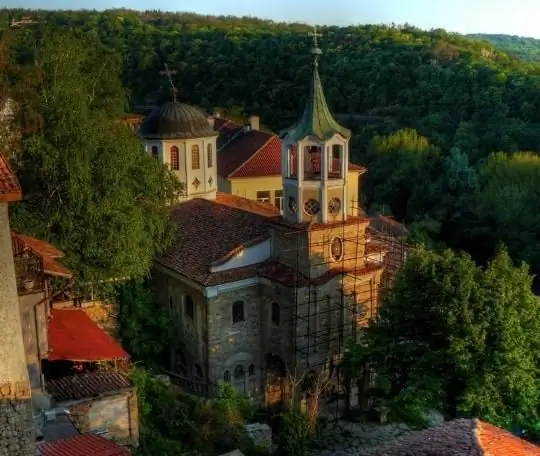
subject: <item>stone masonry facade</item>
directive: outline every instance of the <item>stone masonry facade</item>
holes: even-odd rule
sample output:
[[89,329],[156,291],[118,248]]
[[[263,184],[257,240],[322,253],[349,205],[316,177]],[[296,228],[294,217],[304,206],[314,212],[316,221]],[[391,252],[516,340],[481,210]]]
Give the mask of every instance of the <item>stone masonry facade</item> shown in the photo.
[[[299,266],[307,277],[318,278],[337,266],[352,271],[335,274],[326,280],[297,288],[269,279],[259,280],[228,291],[219,291],[216,296],[206,298],[201,290],[162,270],[154,278],[157,289],[158,302],[178,309],[175,314],[180,329],[186,326],[185,299],[189,295],[195,304],[193,322],[197,327],[192,331],[196,337],[187,338],[185,332],[179,331],[179,339],[188,358],[198,360],[207,370],[206,379],[215,384],[231,383],[237,390],[255,399],[263,397],[265,391],[269,356],[279,357],[289,374],[299,377],[312,370],[327,367],[338,360],[346,345],[376,312],[379,295],[382,267],[370,267],[365,263],[366,221],[313,232],[306,231],[291,235],[280,227],[274,231],[274,257],[281,263],[291,267],[296,260],[294,250],[301,245]],[[331,242],[334,238],[342,239],[342,254],[340,259],[332,259]],[[356,270],[363,270],[359,275]]]

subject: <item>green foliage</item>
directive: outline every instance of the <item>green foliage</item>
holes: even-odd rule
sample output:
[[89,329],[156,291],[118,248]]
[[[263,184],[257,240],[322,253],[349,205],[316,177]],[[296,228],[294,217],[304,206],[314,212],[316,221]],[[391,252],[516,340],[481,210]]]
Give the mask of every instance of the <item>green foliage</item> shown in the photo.
[[116,117],[123,109],[123,95],[114,54],[111,58],[92,49],[93,40],[82,41],[71,33],[54,30],[44,31],[42,36],[22,36],[18,46],[27,50],[26,55],[18,56],[20,65],[36,78],[36,85],[27,90],[22,105],[22,117],[39,120],[37,128],[24,127],[21,152],[15,164],[25,197],[24,201],[15,207],[12,220],[14,228],[52,242],[66,252],[66,261],[82,283],[114,278],[141,277],[146,274],[156,253],[168,245],[173,233],[166,206],[173,196],[177,185],[171,174],[143,151],[140,141],[133,132]]
[[476,266],[468,256],[445,251],[441,255],[427,251],[420,251],[412,255],[397,278],[392,292],[385,295],[382,307],[374,324],[366,330],[363,340],[352,348],[348,355],[349,370],[356,373],[366,363],[372,363],[378,373],[377,389],[373,392],[382,401],[396,410],[401,407],[416,411],[440,408],[450,415],[476,416],[507,428],[535,418],[540,397],[539,382],[538,332],[540,323],[540,307],[531,290],[531,278],[525,265],[515,267],[503,248],[485,270]]
[[224,387],[215,399],[210,400],[197,398],[182,393],[173,386],[168,386],[162,382],[153,378],[151,372],[137,367],[133,373],[133,380],[138,389],[139,408],[141,431],[141,452],[142,456],[151,455],[176,456],[187,454],[195,455],[199,454],[212,455],[221,454],[238,448],[248,456],[266,454],[260,449],[255,447],[245,430],[244,426],[255,410],[246,399],[241,397],[230,387]]
[[540,61],[540,40],[535,38],[496,34],[471,34],[467,36],[476,39],[484,40],[490,43],[498,49],[520,58],[525,61]]
[[127,349],[133,360],[142,361],[148,366],[159,364],[173,340],[172,328],[173,328],[171,316],[166,309],[157,309],[152,297],[152,293],[145,282],[141,280],[134,280],[117,286],[117,297],[119,332],[119,337],[123,347]]
[[283,412],[281,416],[282,420],[278,437],[278,454],[294,456],[303,456],[307,453],[309,439],[313,434],[314,430],[305,413],[301,411],[299,407],[295,406]]

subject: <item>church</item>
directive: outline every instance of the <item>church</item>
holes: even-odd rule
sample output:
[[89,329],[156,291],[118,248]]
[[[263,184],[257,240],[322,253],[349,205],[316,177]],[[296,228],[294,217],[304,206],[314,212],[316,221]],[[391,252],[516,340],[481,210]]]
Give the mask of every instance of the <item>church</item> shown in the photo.
[[184,185],[181,201],[171,210],[178,229],[174,244],[156,260],[151,278],[156,303],[172,311],[179,343],[170,349],[170,373],[213,385],[230,383],[247,396],[265,399],[267,403],[279,401],[284,393],[284,378],[289,375],[297,378],[315,369],[336,367],[346,344],[376,311],[384,265],[385,245],[370,240],[369,231],[370,219],[349,207],[349,145],[352,132],[335,121],[327,105],[318,69],[321,51],[314,33],[314,63],[311,90],[303,112],[295,124],[280,134],[282,208],[218,191],[218,133],[201,110],[174,100],[153,110],[143,121],[139,131],[148,154],[169,167]]

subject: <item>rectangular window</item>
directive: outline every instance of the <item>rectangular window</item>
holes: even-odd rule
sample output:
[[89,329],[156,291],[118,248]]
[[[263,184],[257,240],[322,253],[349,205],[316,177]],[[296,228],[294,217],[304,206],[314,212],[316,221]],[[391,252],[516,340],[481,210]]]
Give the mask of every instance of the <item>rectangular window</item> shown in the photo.
[[197,145],[193,145],[191,151],[192,170],[196,170],[200,169],[200,161],[199,146]]
[[256,197],[258,202],[270,202],[270,192],[268,191],[257,191]]
[[283,212],[283,191],[281,190],[276,190],[274,193],[274,204],[276,208],[280,210],[280,212]]

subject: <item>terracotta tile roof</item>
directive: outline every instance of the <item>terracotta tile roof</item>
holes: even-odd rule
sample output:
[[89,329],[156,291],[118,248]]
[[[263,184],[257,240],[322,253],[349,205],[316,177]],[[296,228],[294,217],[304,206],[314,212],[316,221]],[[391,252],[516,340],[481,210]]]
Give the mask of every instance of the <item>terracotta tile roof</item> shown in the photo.
[[268,217],[275,217],[280,215],[279,210],[272,204],[248,199],[226,193],[217,192],[216,202],[228,206]]
[[363,456],[490,456],[540,456],[540,448],[496,427],[478,420],[458,419],[446,423],[441,426],[413,433],[409,435],[359,453]]
[[11,235],[13,239],[17,239],[24,244],[25,248],[29,248],[41,257],[43,261],[43,265],[45,274],[70,278],[73,274],[72,272],[57,260],[64,256],[63,252],[47,242],[36,239],[29,236],[20,234],[12,231]]
[[0,202],[10,202],[19,201],[22,197],[22,193],[18,181],[9,164],[6,158],[0,153]]
[[133,386],[129,379],[124,375],[114,372],[106,372],[98,371],[83,374],[67,376],[55,379],[47,380],[46,385],[46,389],[56,401],[63,401],[78,400],[97,397],[103,394],[125,389]]
[[355,269],[351,269],[340,267],[330,268],[325,274],[313,278],[309,278],[298,271],[275,260],[268,260],[259,267],[259,274],[261,276],[290,287],[297,286],[304,287],[310,285],[321,285],[342,274],[360,277],[383,269],[383,265],[368,265]]
[[86,434],[50,442],[40,443],[38,446],[38,455],[41,456],[130,456],[129,450],[101,436],[90,434]]
[[[279,176],[282,174],[281,161],[281,139],[276,135],[257,130],[252,130],[245,133],[240,133],[243,127],[233,122],[222,119],[215,119],[220,121],[219,126],[213,125],[220,133],[220,148],[217,154],[218,171],[219,175],[225,178],[241,178]],[[359,165],[349,163],[349,171],[366,172],[365,168]],[[315,158],[314,167],[321,162]]]
[[291,223],[287,221],[281,216],[268,217],[268,223],[285,226],[285,227],[292,228],[298,231],[314,231],[328,229],[329,227],[353,225],[356,224],[362,224],[369,225],[370,219],[366,217],[358,216],[351,216],[349,215],[345,221],[340,221],[332,223],[328,223],[324,224],[311,222],[303,223]]
[[484,456],[540,456],[540,447],[526,441],[513,435],[508,432],[490,424],[479,420],[474,420],[476,424],[476,436],[479,442],[479,446],[484,450]]
[[129,356],[116,341],[106,333],[82,310],[74,308],[67,309],[52,309],[48,327],[48,339],[50,350],[48,357],[50,361],[64,360],[79,361],[97,361],[129,358]]
[[242,246],[247,245],[257,239],[262,239],[270,236],[266,221],[269,209],[268,205],[225,194],[218,194],[217,200],[213,201],[202,199],[195,199],[181,204],[174,208],[172,216],[178,228],[177,237],[172,247],[157,260],[158,263],[186,276],[187,278],[206,286],[238,280],[256,275],[256,267],[239,268],[218,273],[210,273],[210,267],[212,263],[224,257],[232,251]]
[[409,232],[405,225],[389,217],[379,213],[369,218],[371,219],[371,223],[370,227],[372,231],[376,231],[380,234],[385,234],[390,236],[399,237],[407,237],[409,234]]

